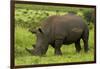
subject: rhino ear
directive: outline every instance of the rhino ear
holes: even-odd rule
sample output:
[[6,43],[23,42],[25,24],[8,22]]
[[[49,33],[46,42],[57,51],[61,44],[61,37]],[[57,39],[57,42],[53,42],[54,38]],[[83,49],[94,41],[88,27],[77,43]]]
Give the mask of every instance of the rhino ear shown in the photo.
[[43,32],[41,28],[38,28],[38,30],[40,33],[44,33]]

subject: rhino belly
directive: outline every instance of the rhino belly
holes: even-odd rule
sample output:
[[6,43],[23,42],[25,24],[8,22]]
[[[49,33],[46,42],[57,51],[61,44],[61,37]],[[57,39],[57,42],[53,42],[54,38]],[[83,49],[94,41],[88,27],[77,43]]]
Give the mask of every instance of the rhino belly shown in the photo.
[[83,30],[81,29],[77,29],[79,28],[75,29],[75,28],[71,30],[64,39],[63,42],[65,44],[71,44],[75,42],[81,38]]

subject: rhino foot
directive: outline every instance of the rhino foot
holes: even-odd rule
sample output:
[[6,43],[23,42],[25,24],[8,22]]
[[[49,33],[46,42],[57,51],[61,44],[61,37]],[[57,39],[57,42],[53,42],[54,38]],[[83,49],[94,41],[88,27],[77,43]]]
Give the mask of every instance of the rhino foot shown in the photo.
[[63,54],[60,52],[55,52],[55,55],[60,56]]

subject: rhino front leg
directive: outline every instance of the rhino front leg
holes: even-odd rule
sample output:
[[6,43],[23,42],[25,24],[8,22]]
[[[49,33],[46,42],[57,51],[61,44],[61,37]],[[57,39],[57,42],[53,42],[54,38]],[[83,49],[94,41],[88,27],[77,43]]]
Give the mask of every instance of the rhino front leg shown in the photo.
[[62,55],[61,49],[60,49],[62,44],[62,40],[56,40],[55,43],[55,55]]

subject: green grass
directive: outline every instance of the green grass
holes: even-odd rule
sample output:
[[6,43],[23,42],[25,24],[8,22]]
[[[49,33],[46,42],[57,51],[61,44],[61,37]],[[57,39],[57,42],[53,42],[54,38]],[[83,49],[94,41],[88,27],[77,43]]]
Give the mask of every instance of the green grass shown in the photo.
[[74,44],[67,45],[63,45],[61,49],[63,54],[62,56],[55,56],[54,54],[54,50],[50,45],[48,50],[48,52],[47,50],[46,56],[41,57],[37,56],[33,56],[28,53],[25,49],[26,47],[28,48],[32,48],[32,44],[35,44],[36,42],[36,37],[35,35],[30,33],[29,31],[28,33],[28,29],[20,27],[16,27],[15,30],[15,65],[23,65],[38,64],[48,64],[57,63],[61,63],[76,62],[81,62],[90,61],[94,61],[94,33],[93,28],[91,31],[90,29],[89,40],[89,47],[90,49],[88,53],[84,53],[83,46],[83,44],[81,40],[82,50],[80,53],[76,53],[76,51],[74,45]]

